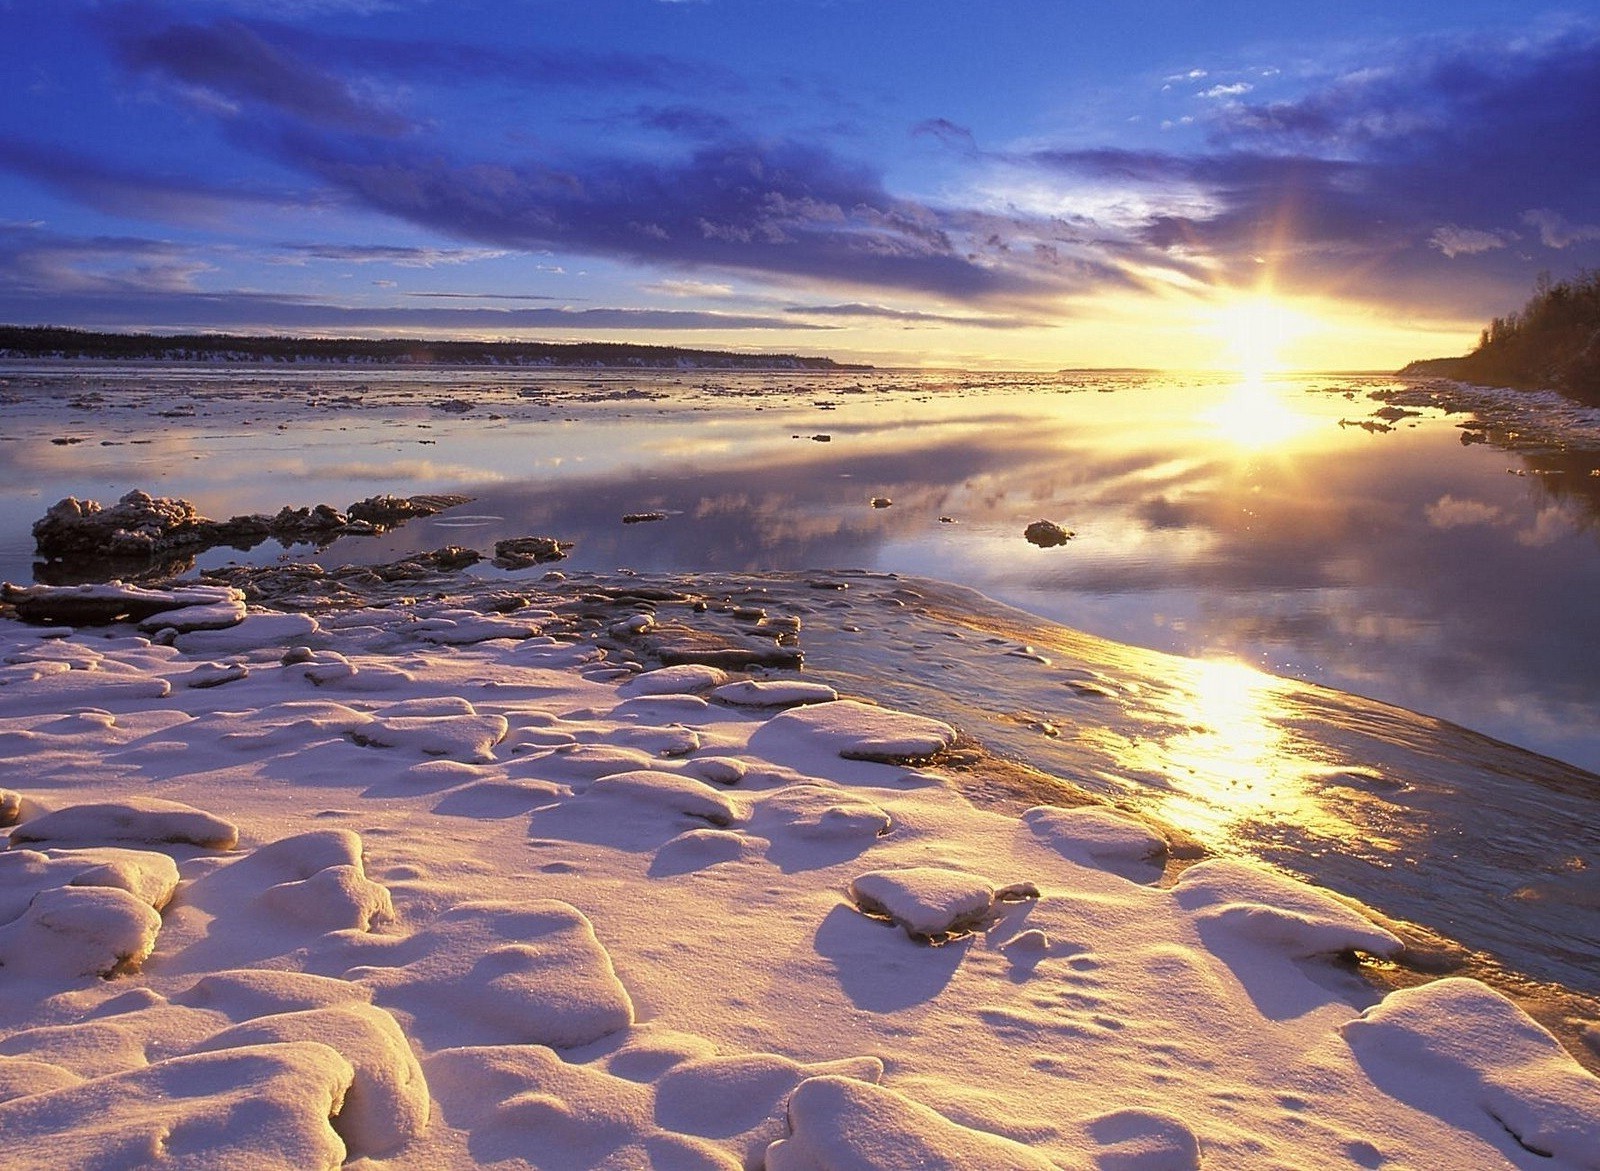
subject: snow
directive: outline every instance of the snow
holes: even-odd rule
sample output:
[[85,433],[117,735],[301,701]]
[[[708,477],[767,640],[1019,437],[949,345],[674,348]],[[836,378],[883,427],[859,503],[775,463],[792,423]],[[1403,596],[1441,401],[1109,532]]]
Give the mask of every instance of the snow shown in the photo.
[[[49,631],[0,623],[0,821],[16,821],[0,859],[0,1125],[7,1166],[125,1166],[576,1169],[1121,1168],[1439,1167],[1576,1169],[1600,1167],[1600,1082],[1506,995],[1459,975],[1385,993],[1348,962],[1349,954],[1406,959],[1401,939],[1363,907],[1254,862],[1214,855],[1181,871],[1180,835],[1141,812],[994,799],[1006,770],[961,748],[953,724],[775,674],[753,681],[701,666],[659,668],[605,639],[618,613],[595,620],[598,641],[562,634],[557,594],[501,617],[467,592],[310,618],[255,610],[237,626],[164,638],[131,626]],[[1113,723],[1135,689],[1106,666],[1092,719]],[[763,702],[704,702],[728,686]],[[1146,712],[1115,727],[1161,733]]]
[[711,693],[713,699],[735,705],[761,707],[778,707],[831,702],[840,698],[835,689],[828,685],[796,680],[741,680],[718,687]]

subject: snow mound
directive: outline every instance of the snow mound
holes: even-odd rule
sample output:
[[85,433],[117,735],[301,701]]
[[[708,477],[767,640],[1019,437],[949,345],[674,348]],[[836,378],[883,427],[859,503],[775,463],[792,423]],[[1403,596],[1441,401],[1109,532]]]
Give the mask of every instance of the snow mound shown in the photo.
[[39,891],[19,918],[0,926],[0,967],[11,974],[69,980],[108,975],[137,967],[152,952],[162,922],[158,912],[129,892],[112,887],[57,887]]
[[227,629],[244,621],[248,613],[243,597],[230,597],[210,603],[185,606],[156,613],[141,620],[138,625],[141,630],[152,631],[171,629],[181,633],[194,631]]
[[756,851],[756,842],[743,834],[727,830],[705,828],[686,831],[669,840],[657,850],[650,869],[651,875],[680,874],[700,870],[712,865],[753,855]]
[[837,700],[783,712],[769,720],[764,731],[769,734],[798,734],[815,746],[835,752],[842,758],[889,762],[907,762],[927,758],[951,746],[957,737],[954,729],[943,722],[851,700]]
[[427,1073],[449,1124],[470,1128],[479,1162],[558,1168],[671,1168],[680,1171],[742,1171],[744,1164],[706,1139],[668,1132],[653,1120],[651,1089],[589,1065],[569,1064],[547,1048],[526,1045],[448,1048],[428,1059]]
[[711,694],[713,699],[730,705],[760,707],[781,707],[832,702],[838,700],[838,693],[830,686],[818,683],[792,680],[742,680],[717,687]]
[[17,849],[0,852],[0,925],[18,918],[40,890],[63,886],[112,887],[126,891],[157,911],[167,905],[180,879],[176,864],[167,854],[113,847],[99,847],[85,849],[40,851]]
[[805,1065],[777,1054],[757,1054],[692,1058],[675,1065],[655,1083],[655,1118],[660,1124],[674,1131],[730,1142],[750,1166],[757,1166],[765,1149],[787,1135],[784,1106],[797,1086],[814,1077],[835,1076],[876,1084],[884,1073],[881,1059],[866,1057]]
[[1397,955],[1404,948],[1403,942],[1346,904],[1310,885],[1299,883],[1259,867],[1231,859],[1214,859],[1194,865],[1182,874],[1172,891],[1179,905],[1194,912],[1199,923],[1217,925],[1243,939],[1279,950],[1296,959],[1358,951],[1382,957]]
[[66,1088],[79,1084],[83,1079],[78,1075],[58,1065],[26,1058],[0,1057],[0,1105],[17,1098]]
[[258,901],[262,907],[322,931],[354,930],[367,931],[376,923],[393,920],[394,911],[389,890],[366,877],[358,865],[336,865],[321,869],[308,878],[276,885],[261,893]]
[[764,818],[776,815],[786,832],[805,839],[859,843],[864,847],[890,831],[892,824],[891,816],[879,806],[838,786],[817,781],[793,783],[764,797],[759,808]]
[[393,1016],[368,1004],[348,1003],[341,1005],[265,1016],[230,1028],[209,1038],[195,1052],[210,1052],[242,1047],[311,1040],[331,1047],[352,1065],[354,1077],[333,1127],[344,1138],[351,1156],[376,1156],[391,1153],[421,1133],[429,1121],[431,1102],[423,1072]]
[[257,612],[250,614],[239,624],[220,630],[196,630],[178,635],[173,645],[183,652],[195,656],[227,656],[270,647],[279,647],[300,643],[322,631],[315,618],[305,614]]
[[647,769],[608,775],[595,780],[583,794],[584,799],[626,802],[635,809],[643,809],[696,818],[719,827],[727,827],[743,820],[739,808],[724,792],[691,777]]
[[544,632],[541,623],[495,617],[470,611],[453,611],[419,620],[408,627],[408,632],[424,642],[448,646],[464,646],[499,639],[522,640],[536,637]]
[[350,1065],[331,1048],[310,1041],[173,1058],[140,1068],[22,1097],[0,1104],[0,1125],[8,1164],[18,1167],[107,1168],[156,1165],[226,1171],[302,1171],[339,1168],[346,1154],[344,1143],[329,1124],[354,1076]]
[[1475,980],[1454,977],[1394,992],[1341,1029],[1354,1054],[1380,1087],[1397,1097],[1451,1118],[1464,1110],[1477,1116],[1476,1130],[1492,1138],[1508,1135],[1523,1149],[1583,1170],[1600,1168],[1600,1081],[1579,1066],[1554,1037],[1507,998]]
[[[633,1006],[589,920],[575,907],[552,900],[535,900],[524,903],[487,902],[463,904],[451,909],[406,943],[423,954],[402,967],[359,967],[345,975],[373,986],[376,1003],[396,1006],[411,1013],[423,1031],[429,1021],[459,1018],[476,1023],[480,1033],[495,1042],[570,1048],[586,1044],[628,1027],[633,1022]],[[482,941],[497,936],[507,942],[485,948]]]
[[687,769],[704,781],[726,786],[736,785],[747,776],[749,766],[743,761],[730,757],[707,756],[697,758],[687,763]]
[[361,839],[349,830],[321,830],[282,839],[257,849],[240,869],[282,879],[261,891],[254,899],[257,905],[278,918],[285,918],[322,932],[345,930],[369,931],[374,923],[393,920],[394,910],[388,889],[366,877],[363,866]]
[[677,725],[665,727],[649,726],[620,727],[613,730],[608,737],[608,742],[617,747],[628,748],[643,752],[653,757],[678,757],[687,755],[698,750],[701,745],[700,736],[692,729]]
[[619,693],[626,697],[670,695],[696,695],[720,686],[728,680],[726,672],[713,666],[696,664],[681,664],[641,673],[623,682],[619,688]]
[[218,970],[204,976],[173,1000],[177,1003],[217,1011],[235,1022],[257,1017],[358,1003],[370,1003],[372,990],[361,983],[306,973],[260,969]]
[[564,780],[591,780],[608,775],[651,768],[660,762],[649,753],[636,748],[605,744],[574,744],[557,747],[551,754],[538,758],[536,767],[539,775]]
[[395,748],[427,756],[444,757],[478,763],[494,762],[493,747],[506,737],[509,725],[505,717],[498,715],[460,715],[378,716],[347,733],[352,741],[364,747]]
[[190,844],[210,849],[231,850],[238,844],[238,830],[232,823],[189,805],[155,798],[129,796],[114,802],[90,803],[70,806],[32,818],[12,830],[11,843],[59,843],[68,844],[134,843],[147,845]]
[[178,678],[184,687],[192,689],[206,689],[241,680],[248,677],[251,672],[246,664],[236,661],[212,662],[200,664]]
[[1144,823],[1112,809],[1091,806],[1072,808],[1040,806],[1025,811],[1023,820],[1039,840],[1070,860],[1085,864],[1124,868],[1134,864],[1164,861],[1169,848],[1168,840]]
[[991,881],[964,871],[940,867],[911,867],[903,869],[876,871],[858,876],[849,884],[852,897],[865,913],[889,918],[915,937],[938,938],[972,928],[987,915],[997,899],[1037,897],[1037,891],[1025,884],[999,888]]
[[1182,1120],[1161,1112],[1145,1109],[1126,1109],[1105,1114],[1089,1120],[1083,1125],[1087,1136],[1098,1145],[1097,1165],[1105,1171],[1197,1171],[1202,1166],[1200,1142],[1193,1130]]
[[765,1171],[883,1171],[894,1167],[925,1171],[1057,1171],[1056,1164],[1013,1140],[962,1126],[896,1091],[841,1076],[814,1077],[800,1084],[788,1101],[790,1136],[774,1142],[766,1152]]

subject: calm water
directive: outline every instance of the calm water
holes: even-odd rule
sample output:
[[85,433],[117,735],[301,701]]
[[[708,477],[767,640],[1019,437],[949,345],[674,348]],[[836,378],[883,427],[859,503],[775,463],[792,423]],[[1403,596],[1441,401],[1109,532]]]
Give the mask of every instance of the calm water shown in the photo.
[[[1109,638],[1194,655],[1230,658],[1396,703],[1600,770],[1600,541],[1600,453],[1514,454],[1490,444],[1463,444],[1459,417],[1428,409],[1379,432],[1365,427],[1393,379],[1320,377],[1246,386],[1220,379],[1095,375],[728,375],[455,371],[198,370],[17,367],[0,370],[0,578],[30,579],[31,522],[65,494],[110,501],[133,487],[188,498],[212,517],[327,501],[339,506],[378,492],[461,491],[476,502],[377,540],[340,542],[324,561],[376,561],[452,542],[489,550],[498,538],[544,533],[575,542],[573,568],[649,570],[863,568],[913,573],[967,584],[1019,607]],[[1065,547],[1038,550],[1020,535],[1035,518],[1054,519],[1077,533]],[[623,524],[624,513],[667,512],[657,523]],[[271,561],[282,551],[270,545],[248,556]],[[246,556],[218,550],[203,565]]]

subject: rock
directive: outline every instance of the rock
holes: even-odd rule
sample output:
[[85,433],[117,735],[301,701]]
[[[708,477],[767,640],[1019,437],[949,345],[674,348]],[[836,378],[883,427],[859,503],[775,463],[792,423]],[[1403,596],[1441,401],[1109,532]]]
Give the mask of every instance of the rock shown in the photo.
[[564,559],[572,547],[572,543],[563,543],[552,537],[540,536],[530,536],[496,541],[492,564],[502,569],[522,569],[537,564]]
[[1029,524],[1024,531],[1025,539],[1041,548],[1048,548],[1064,544],[1074,536],[1073,532],[1049,520],[1039,519]]
[[880,497],[871,498],[871,506],[876,509],[881,509],[891,507],[893,502],[889,497]]

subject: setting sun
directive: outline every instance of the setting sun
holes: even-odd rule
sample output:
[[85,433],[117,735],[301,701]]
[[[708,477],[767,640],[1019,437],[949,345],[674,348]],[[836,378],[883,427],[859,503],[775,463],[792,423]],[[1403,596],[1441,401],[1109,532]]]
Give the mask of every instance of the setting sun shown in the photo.
[[1316,331],[1316,322],[1309,316],[1289,307],[1282,301],[1269,296],[1257,295],[1226,303],[1215,311],[1212,331],[1225,345],[1229,365],[1240,372],[1246,380],[1253,381],[1286,368],[1286,353],[1295,342]]

